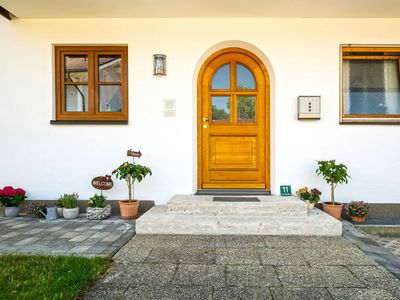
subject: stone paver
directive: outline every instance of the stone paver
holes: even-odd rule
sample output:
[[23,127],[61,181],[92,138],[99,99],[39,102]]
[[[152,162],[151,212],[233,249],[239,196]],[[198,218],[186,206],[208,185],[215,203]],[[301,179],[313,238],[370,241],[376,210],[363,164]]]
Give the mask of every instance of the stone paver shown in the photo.
[[132,238],[114,257],[113,267],[85,295],[85,299],[263,299],[389,299],[399,299],[400,281],[365,255],[358,247],[343,238],[291,236],[287,237],[263,236],[259,237],[239,236],[209,236],[139,235]]
[[400,236],[399,238],[389,237],[373,237],[378,243],[379,244],[390,251],[400,259]]
[[55,255],[78,255],[91,256],[96,255],[107,256],[111,256],[131,238],[134,234],[134,221],[125,221],[121,220],[117,217],[112,217],[105,220],[87,220],[83,214],[78,219],[70,220],[66,220],[61,218],[53,221],[48,221],[25,217],[10,218],[0,217],[0,254],[32,254]]

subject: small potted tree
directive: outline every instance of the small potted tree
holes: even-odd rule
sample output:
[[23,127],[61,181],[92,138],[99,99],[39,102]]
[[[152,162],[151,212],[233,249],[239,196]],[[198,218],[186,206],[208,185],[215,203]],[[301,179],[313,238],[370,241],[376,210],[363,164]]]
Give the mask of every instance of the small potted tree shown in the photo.
[[146,166],[143,166],[139,164],[125,162],[112,172],[118,179],[126,181],[128,189],[128,200],[119,201],[120,211],[122,219],[132,219],[137,217],[139,208],[139,201],[134,199],[134,185],[135,181],[140,182],[148,175],[152,175],[151,169]]
[[331,202],[323,202],[323,210],[330,215],[340,220],[343,208],[343,204],[335,202],[334,191],[338,184],[346,183],[347,184],[350,177],[347,172],[347,166],[343,164],[337,164],[335,160],[329,160],[327,161],[317,161],[318,167],[316,171],[317,175],[322,175],[326,182],[330,185],[331,191]]
[[63,194],[58,200],[62,202],[63,208],[63,217],[66,219],[73,219],[77,218],[79,214],[78,199],[79,198],[78,194],[74,193],[70,194]]
[[369,212],[369,204],[362,201],[353,201],[346,205],[346,210],[350,217],[353,222],[357,222],[360,223],[364,222]]
[[18,216],[20,209],[20,207],[24,202],[26,198],[26,191],[20,188],[15,189],[11,186],[6,186],[2,189],[0,189],[0,200],[1,204],[5,207],[5,216],[8,217],[14,217]]
[[111,206],[105,204],[106,198],[106,196],[102,195],[95,194],[95,195],[91,197],[87,203],[86,213],[86,217],[91,220],[102,220],[108,218],[111,214]]

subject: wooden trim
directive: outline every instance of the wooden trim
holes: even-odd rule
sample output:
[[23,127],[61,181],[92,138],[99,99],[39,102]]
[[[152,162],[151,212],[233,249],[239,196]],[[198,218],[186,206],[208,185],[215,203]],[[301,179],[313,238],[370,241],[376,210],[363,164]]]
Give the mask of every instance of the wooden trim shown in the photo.
[[[203,167],[202,154],[202,127],[200,121],[202,117],[202,83],[204,74],[207,67],[214,59],[221,55],[229,53],[241,53],[253,59],[259,66],[264,75],[265,83],[265,115],[270,123],[270,80],[268,71],[264,64],[256,55],[249,51],[241,48],[232,47],[218,50],[210,56],[206,60],[202,65],[199,72],[197,80],[197,117],[196,121],[197,125],[197,186],[198,190],[203,190],[203,174],[202,165]],[[265,171],[266,173],[266,181],[265,186],[260,186],[261,189],[270,190],[271,185],[270,180],[270,128],[270,124],[266,124],[265,130],[266,130],[265,148],[266,146],[265,160],[267,163]],[[210,92],[217,94],[229,94],[230,91],[226,90],[211,90],[211,86],[209,86]],[[248,94],[259,94],[249,90]],[[231,90],[234,83],[231,77]],[[206,187],[211,188],[211,185]],[[231,67],[232,69],[232,62]]]
[[4,8],[5,7],[0,6],[0,15],[7,19],[8,20],[12,20],[12,16],[11,18],[12,15],[9,11]]
[[64,121],[56,120],[50,120],[50,124],[55,125],[80,125],[84,124],[101,125],[106,125],[110,124],[119,125],[127,125],[128,123],[128,121],[122,120],[111,120],[107,121],[103,120],[62,120]]

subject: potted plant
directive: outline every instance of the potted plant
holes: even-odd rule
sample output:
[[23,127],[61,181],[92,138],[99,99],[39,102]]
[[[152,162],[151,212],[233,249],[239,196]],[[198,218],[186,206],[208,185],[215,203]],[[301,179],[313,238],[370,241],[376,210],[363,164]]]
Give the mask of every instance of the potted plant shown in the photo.
[[95,195],[91,197],[87,203],[86,214],[87,218],[93,220],[100,220],[108,218],[111,214],[111,206],[105,204],[106,198],[106,196],[102,195],[95,194]]
[[364,222],[369,212],[369,204],[362,201],[353,201],[346,205],[346,210],[350,217],[353,222],[357,222],[361,223]]
[[30,202],[27,209],[27,213],[40,219],[44,218],[44,216],[45,215],[42,215],[47,213],[47,208],[45,204],[41,202],[36,202]]
[[15,189],[11,186],[6,186],[2,189],[0,189],[0,200],[1,204],[5,207],[5,216],[8,217],[14,217],[18,216],[20,209],[20,207],[24,202],[26,198],[26,193],[24,189],[18,188]]
[[300,199],[304,201],[308,204],[308,208],[311,209],[313,209],[315,205],[315,203],[318,203],[320,199],[321,192],[318,189],[314,188],[309,191],[307,187],[303,187],[296,192],[297,196],[301,198]]
[[322,175],[326,182],[330,185],[331,189],[331,202],[323,202],[323,210],[327,213],[339,220],[341,219],[342,210],[343,208],[343,204],[335,202],[334,191],[338,184],[346,183],[347,184],[350,177],[347,172],[347,166],[341,163],[339,164],[336,163],[336,160],[330,160],[326,161],[317,161],[318,167],[316,171],[317,175]]
[[63,202],[59,199],[58,199],[55,204],[57,209],[57,215],[58,217],[62,217],[63,215]]
[[141,182],[148,174],[152,175],[151,169],[146,166],[143,166],[139,164],[125,162],[116,169],[111,173],[117,177],[117,179],[124,180],[127,182],[129,200],[119,201],[120,210],[122,219],[132,219],[137,217],[139,208],[139,201],[134,200],[134,181]]
[[66,219],[73,219],[77,218],[79,214],[78,199],[79,198],[78,194],[74,193],[70,194],[64,194],[57,200],[62,202],[63,208],[63,217]]

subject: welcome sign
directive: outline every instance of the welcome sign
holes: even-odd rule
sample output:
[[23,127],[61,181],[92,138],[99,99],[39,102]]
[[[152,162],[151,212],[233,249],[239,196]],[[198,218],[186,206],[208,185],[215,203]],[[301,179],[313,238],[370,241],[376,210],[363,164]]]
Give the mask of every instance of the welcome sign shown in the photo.
[[99,176],[92,179],[92,183],[91,181],[93,187],[100,190],[108,190],[112,188],[113,186],[113,182],[110,175],[107,175],[103,176]]

